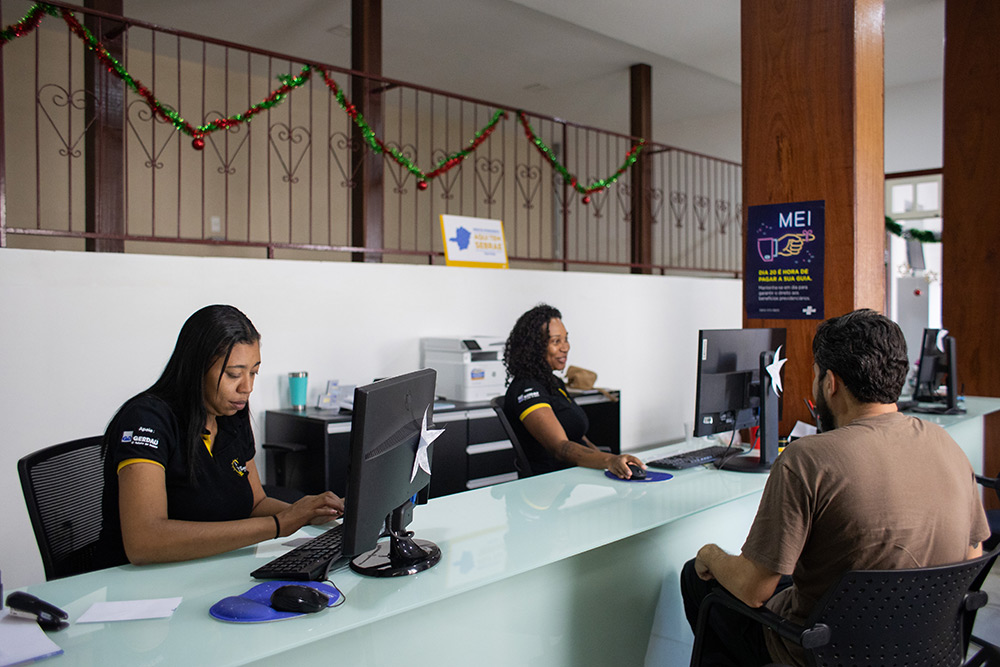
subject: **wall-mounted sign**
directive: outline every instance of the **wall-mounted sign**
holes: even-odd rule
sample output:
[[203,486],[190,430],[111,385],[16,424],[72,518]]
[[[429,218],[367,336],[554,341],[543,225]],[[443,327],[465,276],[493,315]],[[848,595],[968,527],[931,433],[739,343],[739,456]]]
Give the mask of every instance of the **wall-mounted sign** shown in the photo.
[[824,319],[824,226],[825,202],[820,201],[751,206],[748,211],[745,293],[747,317],[753,319]]
[[508,268],[508,263],[502,221],[489,219],[450,215],[441,215],[441,224],[446,264],[450,266],[458,266],[492,268]]

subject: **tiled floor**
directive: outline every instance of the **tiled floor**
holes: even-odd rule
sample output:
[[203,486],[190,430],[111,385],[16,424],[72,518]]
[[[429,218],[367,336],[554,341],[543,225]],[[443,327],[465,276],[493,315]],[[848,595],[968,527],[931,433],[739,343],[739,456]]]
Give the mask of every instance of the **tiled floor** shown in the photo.
[[1000,561],[994,563],[994,567],[984,583],[983,588],[989,595],[989,603],[977,613],[973,634],[995,645],[1000,647]]

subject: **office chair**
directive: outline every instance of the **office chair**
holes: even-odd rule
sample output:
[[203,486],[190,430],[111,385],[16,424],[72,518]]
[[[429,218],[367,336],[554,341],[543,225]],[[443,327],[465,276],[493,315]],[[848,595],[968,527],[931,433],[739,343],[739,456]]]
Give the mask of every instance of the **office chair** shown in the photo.
[[502,396],[498,396],[491,399],[490,404],[497,415],[505,432],[513,447],[515,452],[515,470],[517,471],[519,479],[533,476],[533,472],[529,461],[522,447],[512,426],[508,420],[504,412],[504,402],[505,398]]
[[[991,537],[984,541],[983,546],[984,551],[991,550],[1000,544],[1000,509],[990,509],[986,511]],[[997,496],[1000,501],[1000,478],[991,478],[979,475],[975,475],[977,482],[985,489],[993,489]]]
[[266,495],[291,504],[304,497],[305,493],[302,489],[307,485],[304,460],[305,445],[297,443],[263,443],[266,465],[266,482],[261,483]]
[[46,579],[51,580],[100,569],[96,555],[102,522],[103,464],[101,449],[102,436],[93,436],[47,447],[21,458],[17,464],[19,476],[29,515],[43,563]]
[[[691,666],[700,666],[703,636],[710,607],[720,604],[755,620],[805,649],[806,665],[894,665],[938,667],[949,665],[1000,665],[1000,648],[971,636],[976,611],[986,605],[989,596],[978,588],[1000,552],[1000,548],[973,560],[935,567],[893,570],[848,571],[821,599],[804,625],[795,624],[764,608],[750,608],[723,589],[710,593],[704,600],[700,609]],[[971,638],[981,648],[969,661],[964,663]]]

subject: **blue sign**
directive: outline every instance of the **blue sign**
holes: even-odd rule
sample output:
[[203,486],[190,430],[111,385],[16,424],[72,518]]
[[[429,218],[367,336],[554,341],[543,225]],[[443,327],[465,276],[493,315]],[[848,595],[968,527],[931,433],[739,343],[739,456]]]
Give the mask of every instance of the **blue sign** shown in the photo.
[[824,227],[825,201],[819,201],[752,206],[748,210],[745,293],[747,317],[753,319],[824,319]]

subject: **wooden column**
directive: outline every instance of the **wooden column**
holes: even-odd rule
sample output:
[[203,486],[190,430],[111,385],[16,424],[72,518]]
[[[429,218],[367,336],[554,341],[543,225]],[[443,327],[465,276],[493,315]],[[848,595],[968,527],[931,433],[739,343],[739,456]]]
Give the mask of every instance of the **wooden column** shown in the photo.
[[[632,212],[631,231],[631,263],[642,265],[631,268],[631,273],[652,273],[652,200],[650,190],[652,182],[652,162],[647,151],[642,151],[631,168],[631,208]],[[630,67],[630,135],[652,141],[652,112],[651,67],[646,64],[635,64]]]
[[[352,192],[352,245],[371,248],[382,248],[384,243],[383,224],[384,205],[383,200],[383,175],[384,159],[382,154],[370,150],[360,128],[352,126],[352,139],[361,149],[354,154],[355,165],[360,162]],[[351,0],[352,30],[352,69],[375,76],[382,75],[382,0]],[[352,78],[351,97],[358,110],[376,136],[383,136],[382,86],[379,82],[357,76]],[[352,261],[381,262],[381,253],[353,253]]]
[[[997,205],[997,164],[1000,159],[1000,52],[995,45],[1000,23],[1000,4],[993,0],[946,0],[945,11],[944,134],[942,212],[943,219],[942,246],[942,279],[943,325],[957,338],[958,378],[968,395],[1000,397],[1000,315],[996,314],[1000,296],[1000,209]],[[1000,469],[1000,414],[987,429],[985,473],[996,476]]]
[[[824,296],[826,317],[840,315],[862,306],[882,311],[884,302],[883,32],[884,7],[881,0],[800,1],[742,0],[743,189],[745,206],[825,200],[825,241]],[[811,396],[812,372],[811,342],[819,320],[749,319],[744,310],[744,327],[786,327],[788,335],[784,409],[780,433],[787,434],[796,420],[812,421],[802,399]],[[743,217],[745,238],[747,213]]]
[[[86,185],[85,226],[87,232],[117,235],[125,235],[125,160],[124,155],[125,85],[104,66],[98,58],[87,52],[84,59],[86,90],[93,93],[86,98],[86,122],[91,125],[85,137],[85,181]],[[119,22],[86,15],[83,22],[115,59],[123,60],[122,37],[124,26]],[[120,239],[87,238],[85,244],[86,250],[100,252],[124,252],[124,241]],[[85,7],[121,16],[123,12],[123,0],[86,0]]]

